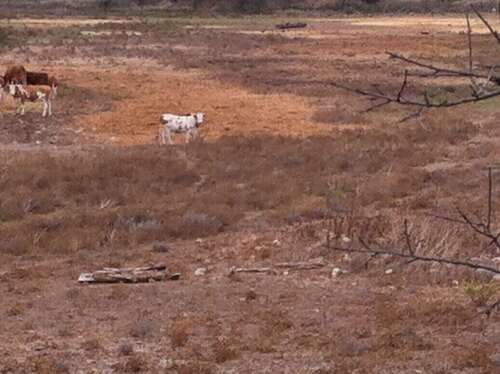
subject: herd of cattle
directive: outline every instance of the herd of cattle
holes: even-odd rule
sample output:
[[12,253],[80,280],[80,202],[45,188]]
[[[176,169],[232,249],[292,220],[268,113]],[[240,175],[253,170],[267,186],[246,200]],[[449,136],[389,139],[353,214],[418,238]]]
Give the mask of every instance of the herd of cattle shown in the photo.
[[4,91],[9,94],[16,100],[19,100],[20,104],[16,111],[22,115],[25,113],[25,102],[32,102],[39,101],[43,102],[43,111],[42,116],[52,115],[52,101],[57,95],[58,82],[56,78],[45,73],[33,72],[29,72],[21,65],[9,66],[3,77],[0,76],[0,100],[2,100]]
[[[25,115],[25,102],[43,102],[43,117],[52,115],[52,100],[57,96],[58,80],[44,72],[30,72],[20,65],[9,66],[3,76],[0,76],[0,102],[2,101],[4,92],[20,102],[16,112],[22,115]],[[173,144],[171,133],[186,133],[186,142],[198,136],[198,129],[203,122],[204,118],[204,114],[200,112],[181,115],[169,113],[165,113],[160,116],[160,127],[158,137],[160,144]]]

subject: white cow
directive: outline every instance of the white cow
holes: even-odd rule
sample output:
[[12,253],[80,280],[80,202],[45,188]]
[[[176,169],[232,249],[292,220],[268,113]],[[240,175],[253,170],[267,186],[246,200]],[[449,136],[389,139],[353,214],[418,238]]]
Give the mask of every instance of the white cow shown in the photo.
[[160,144],[166,144],[167,140],[169,144],[173,144],[171,133],[186,133],[186,142],[198,136],[198,129],[202,123],[204,118],[204,114],[200,112],[182,115],[178,115],[167,113],[161,115],[160,119],[159,140]]

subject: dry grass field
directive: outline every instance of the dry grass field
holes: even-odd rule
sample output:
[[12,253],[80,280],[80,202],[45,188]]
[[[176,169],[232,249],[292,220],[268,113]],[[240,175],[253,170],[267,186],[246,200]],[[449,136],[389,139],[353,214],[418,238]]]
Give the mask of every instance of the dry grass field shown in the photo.
[[[386,59],[385,50],[467,68],[465,21],[459,16],[420,17],[310,18],[308,28],[295,31],[274,31],[274,23],[295,19],[258,16],[238,18],[126,18],[0,19],[4,47],[0,51],[0,72],[13,62],[55,74],[61,82],[52,117],[42,118],[40,104],[30,104],[25,117],[15,116],[12,98],[5,99],[0,109],[0,373],[381,373],[500,373],[500,311],[487,316],[478,313],[499,294],[498,283],[486,274],[443,265],[400,262],[391,258],[348,255],[325,249],[329,212],[342,211],[335,216],[335,235],[379,240],[394,248],[404,247],[403,222],[407,218],[422,253],[490,262],[500,253],[466,227],[432,219],[431,214],[452,214],[456,204],[473,213],[486,211],[487,166],[499,166],[500,110],[498,99],[448,110],[430,111],[411,121],[398,123],[409,112],[394,106],[363,114],[369,103],[329,84],[335,81],[359,87],[398,91],[404,66]],[[158,262],[183,275],[180,280],[134,285],[79,285],[78,274],[106,267],[138,266]],[[184,145],[184,136],[175,137],[176,146],[159,146],[156,138],[160,113],[204,111],[206,118],[198,141]],[[329,263],[323,269],[228,276],[230,267],[265,267],[282,262],[318,260]],[[429,88],[435,97],[450,98],[466,92],[468,82],[451,79],[411,81],[410,90]],[[497,63],[498,48],[477,21],[473,23],[477,64]],[[500,202],[500,177],[496,173],[493,197]],[[197,268],[206,268],[206,275],[195,276]],[[332,277],[334,267],[343,272]]]

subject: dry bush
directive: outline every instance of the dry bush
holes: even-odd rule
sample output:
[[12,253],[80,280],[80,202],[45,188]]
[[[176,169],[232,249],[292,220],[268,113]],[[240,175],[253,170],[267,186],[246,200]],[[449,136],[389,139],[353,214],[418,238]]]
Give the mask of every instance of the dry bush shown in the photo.
[[[267,222],[288,222],[291,217],[308,217],[320,213],[319,203],[329,195],[332,180],[342,186],[344,199],[348,204],[355,200],[358,209],[375,206],[380,209],[398,207],[406,205],[426,209],[431,206],[436,175],[421,169],[440,152],[438,145],[423,153],[416,143],[387,132],[374,130],[368,138],[355,130],[337,138],[316,137],[305,140],[276,137],[266,138],[223,138],[214,143],[194,144],[186,150],[187,156],[195,165],[191,171],[173,149],[145,146],[84,150],[71,155],[30,152],[25,154],[7,153],[0,156],[5,162],[0,191],[0,218],[5,224],[0,226],[1,246],[6,254],[28,254],[32,251],[65,254],[108,247],[128,247],[176,238],[196,238],[238,229],[246,213],[259,212]],[[465,188],[445,178],[442,187]],[[208,182],[197,188],[202,173]],[[464,180],[463,175],[456,175],[457,180]],[[418,201],[414,195],[419,189]]]
[[130,287],[127,285],[123,285],[119,284],[117,285],[113,285],[111,289],[111,294],[110,292],[109,298],[113,300],[122,302],[127,300],[129,297],[131,293]]
[[492,297],[500,292],[500,284],[495,282],[487,283],[483,283],[471,280],[470,280],[463,283],[463,287],[466,295],[470,298],[470,300],[474,306],[479,307],[483,307],[489,304],[487,303]]
[[483,343],[479,343],[472,347],[464,347],[463,349],[455,350],[453,353],[453,367],[459,370],[463,370],[465,368],[481,368],[481,373],[493,373],[496,371],[495,366],[490,357],[493,351],[492,346]]
[[100,340],[99,337],[89,337],[81,344],[81,348],[89,352],[95,352],[103,348]]
[[66,374],[70,372],[65,363],[49,355],[38,355],[36,356],[32,356],[27,359],[26,365],[29,369],[29,372],[37,374]]
[[16,304],[8,308],[6,315],[9,317],[17,317],[25,313],[26,307],[22,304],[18,302]]
[[177,374],[211,374],[215,371],[214,370],[211,364],[197,360],[193,361],[190,361],[186,363],[181,364],[177,369]]
[[377,337],[377,349],[385,352],[389,354],[395,350],[408,350],[413,351],[430,350],[434,347],[430,340],[417,333],[413,328],[409,327],[410,328],[401,328],[397,329],[393,328],[389,329]]
[[119,354],[125,356],[129,356],[133,354],[134,352],[133,345],[129,343],[125,342],[125,343],[120,344],[119,349],[118,347]]
[[169,336],[173,347],[176,348],[185,346],[191,334],[191,331],[193,327],[193,320],[186,318],[177,318],[171,325],[169,332]]
[[128,359],[124,366],[125,372],[128,372],[135,373],[147,370],[147,361],[143,358],[140,356],[134,355]]
[[148,361],[144,356],[136,354],[132,354],[123,362],[113,365],[113,368],[119,372],[124,373],[134,373],[143,372],[148,370]]
[[144,339],[148,338],[152,336],[154,332],[154,325],[152,321],[148,320],[137,320],[131,324],[129,334],[133,337],[139,339]]
[[233,341],[223,336],[218,336],[212,344],[212,348],[214,355],[214,359],[216,363],[220,364],[238,358],[240,354],[240,349],[238,345]]

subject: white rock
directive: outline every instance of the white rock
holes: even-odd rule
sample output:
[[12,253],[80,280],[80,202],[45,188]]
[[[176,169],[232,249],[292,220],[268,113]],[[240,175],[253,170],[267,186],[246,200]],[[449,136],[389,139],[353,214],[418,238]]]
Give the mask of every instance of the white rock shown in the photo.
[[282,245],[281,244],[281,242],[277,239],[276,238],[273,242],[273,245],[278,246]]
[[199,268],[195,270],[194,275],[197,276],[204,276],[206,274],[207,270],[207,268]]
[[332,269],[331,277],[334,278],[341,274],[342,272],[343,271],[339,268],[337,267]]
[[496,281],[500,282],[500,274],[496,274],[498,275],[493,276],[492,280],[495,281]]
[[384,273],[388,275],[393,273],[395,271],[392,269],[388,269],[385,271],[386,272]]
[[342,241],[346,243],[350,243],[351,241],[352,240],[348,237],[344,235],[342,235]]
[[287,276],[289,273],[286,269],[283,273],[283,275]]

